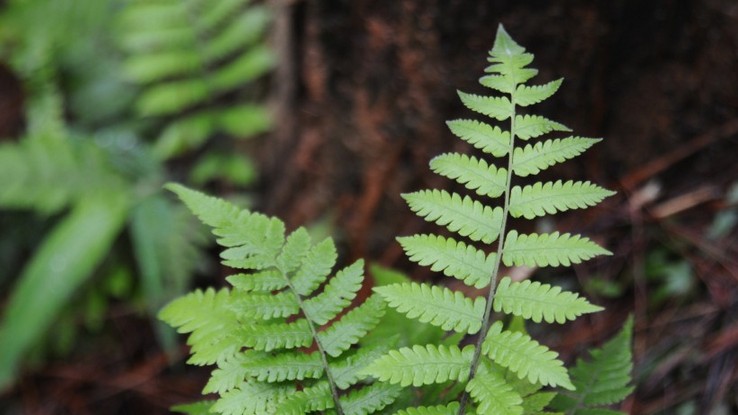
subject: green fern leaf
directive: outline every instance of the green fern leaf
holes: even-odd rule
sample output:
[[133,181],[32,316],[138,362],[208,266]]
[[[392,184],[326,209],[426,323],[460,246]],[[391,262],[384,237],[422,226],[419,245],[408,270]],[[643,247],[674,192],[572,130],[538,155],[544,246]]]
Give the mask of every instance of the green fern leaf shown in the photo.
[[537,183],[523,187],[514,186],[511,190],[509,210],[513,217],[523,217],[530,219],[548,214],[553,214],[570,209],[584,208],[596,205],[605,198],[615,193],[588,182],[578,182],[570,181],[564,182],[560,180],[555,182]]
[[474,241],[481,241],[485,243],[492,243],[499,235],[502,218],[502,209],[498,207],[494,209],[466,196],[463,197],[455,193],[449,193],[443,190],[426,190],[402,195],[412,210],[427,220],[446,227],[453,232],[457,232],[461,235],[468,237]]
[[499,127],[490,125],[474,120],[463,120],[458,120],[448,121],[447,124],[452,133],[461,139],[468,142],[478,149],[497,157],[502,157],[508,154],[510,143],[510,134]]
[[509,99],[506,97],[492,97],[475,95],[457,91],[458,95],[465,106],[474,111],[491,117],[501,121],[508,119],[512,114],[512,106]]
[[463,281],[468,285],[480,288],[487,286],[490,281],[490,277],[496,255],[492,254],[487,255],[484,252],[462,242],[436,235],[413,235],[415,236],[397,238],[405,251],[409,259],[423,266],[430,266],[431,270],[437,272],[441,271],[447,276],[456,278]]
[[323,332],[318,333],[318,337],[325,352],[332,357],[338,357],[356,343],[372,329],[378,324],[385,312],[385,306],[381,299],[376,295],[370,297],[362,304],[349,312]]
[[295,387],[292,385],[274,385],[250,381],[243,383],[237,388],[224,393],[212,407],[210,412],[226,415],[254,415],[275,414],[275,407],[276,403],[295,393]]
[[468,371],[474,350],[473,346],[468,346],[461,350],[457,346],[432,345],[420,346],[416,345],[411,348],[403,348],[391,351],[378,359],[365,369],[364,373],[376,377],[381,381],[400,385],[404,387],[409,385],[418,386],[444,382],[454,380],[462,382],[468,378]]
[[315,379],[321,377],[324,369],[322,363],[320,355],[317,353],[306,354],[297,352],[285,352],[277,355],[256,358],[244,364],[246,374],[253,377],[260,382],[267,382],[271,383],[292,380]]
[[269,413],[276,415],[301,415],[317,411],[322,411],[327,409],[334,408],[335,404],[332,398],[330,387],[328,382],[318,382],[316,385],[310,386],[303,389],[292,394],[286,399],[280,402],[275,411]]
[[275,269],[270,269],[254,273],[248,274],[241,273],[226,277],[226,280],[236,289],[247,292],[268,292],[280,290],[287,287],[288,283],[281,272]]
[[631,316],[625,323],[619,333],[600,348],[590,351],[591,361],[578,360],[576,365],[571,371],[572,380],[577,391],[557,396],[553,405],[556,409],[565,410],[570,414],[583,415],[605,411],[604,409],[594,407],[609,405],[620,402],[630,394],[634,388],[630,385],[633,366],[631,346],[633,321]]
[[527,378],[530,382],[553,386],[560,386],[573,391],[574,387],[562,362],[557,359],[557,354],[521,332],[502,331],[502,323],[498,321],[491,326],[482,346],[482,352],[498,364],[515,372],[519,378]]
[[494,309],[498,312],[502,311],[506,313],[522,317],[538,323],[544,320],[549,323],[556,322],[562,324],[570,320],[572,321],[582,314],[591,313],[603,310],[603,308],[592,304],[575,293],[562,291],[560,287],[530,281],[514,282],[508,276],[499,281],[494,300]]
[[305,256],[299,269],[292,279],[292,286],[297,293],[303,296],[309,295],[324,281],[331,271],[336,262],[337,256],[337,252],[332,239],[328,238],[314,246]]
[[257,324],[244,328],[244,346],[263,351],[271,351],[275,349],[290,349],[300,347],[309,347],[313,342],[313,337],[308,322],[304,319],[300,319],[289,323],[276,322],[278,323]]
[[612,254],[587,238],[576,235],[554,233],[548,234],[519,234],[514,230],[509,232],[505,240],[502,261],[507,266],[522,266],[539,267],[577,264],[581,262],[592,258],[598,255],[608,255]]
[[339,312],[348,306],[355,297],[363,281],[363,276],[364,264],[363,260],[358,260],[353,264],[339,271],[334,278],[332,278],[321,294],[303,301],[303,310],[307,318],[320,325],[324,325],[337,316]]
[[295,315],[300,312],[300,307],[293,293],[288,291],[283,291],[276,294],[264,293],[253,293],[241,296],[231,304],[231,308],[239,317],[245,320],[258,319],[267,320],[284,317],[289,317]]
[[453,402],[446,405],[428,406],[424,406],[404,409],[397,412],[393,415],[457,415],[459,408],[459,402]]
[[[225,289],[218,291],[209,289],[204,291],[197,290],[168,304],[159,314],[159,318],[177,329],[178,333],[191,333],[189,341],[193,345],[192,356],[189,362],[195,364],[211,364],[218,360],[223,359],[236,352],[238,347],[224,339],[239,331],[239,322],[236,315],[231,309],[233,300],[229,291]],[[207,342],[201,342],[200,339],[207,339]]]
[[338,388],[343,390],[347,389],[358,382],[366,378],[368,375],[362,374],[363,370],[386,352],[391,347],[389,343],[361,347],[355,353],[344,355],[344,359],[331,363],[331,373]]
[[511,93],[514,89],[515,85],[510,81],[509,77],[500,75],[487,75],[483,76],[479,79],[479,83],[484,86],[498,91],[504,93]]
[[547,140],[523,147],[516,147],[513,152],[513,172],[517,175],[523,177],[534,175],[547,168],[553,165],[567,160],[576,157],[601,140],[599,139],[576,137],[566,137],[568,138]]
[[561,124],[540,116],[532,115],[516,115],[515,120],[515,133],[516,137],[525,140],[537,137],[553,131],[570,132],[571,129]]
[[247,356],[241,352],[230,357],[228,357],[218,362],[218,368],[213,371],[209,380],[203,389],[203,393],[215,393],[222,394],[235,388],[243,383],[247,375],[247,371],[244,365],[247,361]]
[[346,396],[341,398],[341,404],[345,415],[366,415],[374,413],[383,409],[396,400],[402,389],[395,385],[380,383],[374,383],[374,384],[352,391]]
[[487,371],[487,372],[478,374],[471,380],[467,383],[466,390],[478,405],[478,413],[483,414],[516,415],[523,415],[522,399],[502,377],[493,372]]
[[[278,256],[276,262],[277,269],[285,276],[301,267],[307,266],[304,262],[311,249],[311,238],[307,231],[302,226],[288,236],[280,254]],[[296,285],[301,285],[296,283],[297,276],[295,276],[292,283],[296,290],[304,295],[313,291],[305,289],[305,293],[298,291]],[[331,268],[335,262],[332,262],[328,269],[323,275],[322,279],[329,274]],[[312,259],[305,262],[312,265],[320,260]],[[322,267],[315,271],[321,274]]]
[[169,409],[174,412],[181,413],[189,415],[207,415],[211,414],[211,409],[215,401],[211,400],[207,400],[188,404],[176,405]]
[[374,288],[375,291],[382,295],[389,305],[411,318],[440,327],[445,330],[453,330],[460,333],[474,334],[480,330],[482,317],[485,309],[485,301],[482,297],[473,300],[466,297],[460,292],[432,285],[412,283],[396,284]]
[[471,190],[475,190],[477,194],[494,198],[502,195],[506,188],[507,180],[507,170],[503,168],[498,168],[482,159],[457,153],[447,153],[436,157],[430,161],[430,166],[433,171],[438,174],[455,180]]
[[558,90],[564,79],[557,79],[559,80],[552,81],[542,85],[529,86],[523,85],[518,86],[515,92],[515,104],[523,107],[539,103],[549,98]]

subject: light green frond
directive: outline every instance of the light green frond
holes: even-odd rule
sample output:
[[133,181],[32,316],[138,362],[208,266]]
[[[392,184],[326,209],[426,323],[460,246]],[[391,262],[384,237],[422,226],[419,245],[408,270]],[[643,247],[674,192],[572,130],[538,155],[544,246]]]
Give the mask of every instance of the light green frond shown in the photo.
[[379,344],[368,346],[363,346],[353,353],[348,353],[339,360],[331,363],[330,368],[335,382],[338,388],[343,390],[347,389],[358,382],[366,378],[368,375],[362,373],[364,369],[388,351],[392,346],[386,342],[383,344]]
[[444,190],[432,190],[424,190],[402,195],[414,212],[428,221],[436,223],[475,241],[481,241],[488,244],[494,242],[499,235],[503,212],[501,208],[493,208],[485,205],[467,196],[463,197],[456,193],[450,193]]
[[544,321],[551,323],[556,322],[562,324],[568,321],[572,321],[582,314],[591,313],[603,310],[603,308],[592,304],[576,293],[564,291],[559,287],[528,280],[520,282],[513,282],[508,276],[499,281],[494,300],[494,307],[495,311],[518,316],[531,320],[537,323]]
[[557,354],[521,332],[503,331],[503,324],[498,321],[491,326],[482,346],[482,352],[496,363],[513,371],[521,378],[526,378],[533,383],[539,383],[543,385],[558,386],[573,390],[574,386],[571,382],[566,369],[561,361],[557,359]]
[[485,371],[487,372],[477,374],[474,378],[467,383],[466,390],[477,404],[479,414],[512,415],[523,415],[522,399],[502,377],[495,372]]
[[544,117],[535,115],[516,115],[515,120],[515,136],[523,140],[534,138],[553,131],[566,132],[570,132],[571,129],[559,123],[550,120]]
[[296,292],[302,296],[309,295],[318,288],[318,286],[326,280],[336,262],[337,257],[337,253],[334,242],[331,238],[327,238],[322,241],[310,249],[308,253],[303,257],[302,263],[292,279],[292,285]]
[[308,322],[304,319],[300,319],[287,323],[283,322],[256,324],[244,328],[244,346],[263,351],[271,351],[275,349],[291,349],[299,347],[309,347],[313,342],[313,337]]
[[327,409],[333,408],[335,404],[332,398],[330,387],[328,382],[318,382],[318,383],[291,394],[285,399],[279,403],[275,411],[268,413],[276,415],[302,415],[317,411],[323,411]]
[[457,415],[459,408],[459,402],[453,402],[446,405],[429,406],[425,406],[409,408],[398,411],[393,415]]
[[232,356],[217,362],[218,367],[214,369],[208,382],[205,386],[202,392],[203,394],[212,393],[222,394],[233,389],[237,386],[242,384],[247,376],[247,372],[244,366],[247,360],[246,354],[238,353]]
[[599,139],[576,137],[568,137],[561,139],[551,139],[535,143],[534,145],[528,144],[524,147],[515,147],[513,154],[513,172],[517,175],[523,177],[534,175],[547,168],[553,165],[573,158],[581,154],[593,145],[602,140]]
[[487,75],[483,76],[479,79],[479,83],[484,86],[498,91],[507,94],[511,93],[514,89],[514,85],[510,82],[509,77],[504,76],[500,75]]
[[559,80],[552,81],[542,85],[535,85],[531,86],[523,85],[519,85],[516,90],[514,95],[515,97],[515,104],[523,107],[539,103],[549,98],[558,90],[564,79],[557,79]]
[[383,409],[395,401],[402,390],[399,386],[377,382],[359,389],[352,390],[348,395],[341,397],[340,402],[345,415],[366,415],[374,413]]
[[506,237],[502,260],[506,266],[519,266],[523,265],[532,267],[557,266],[561,265],[569,266],[573,263],[577,264],[599,255],[610,255],[612,254],[587,238],[576,235],[555,233],[545,234],[519,234],[513,229]]
[[494,198],[502,195],[507,186],[507,170],[504,168],[498,168],[484,160],[476,157],[457,153],[446,153],[433,158],[430,162],[431,169],[436,173],[454,180],[464,185],[468,189],[476,191],[477,194]]
[[[208,364],[213,363],[221,357],[236,352],[231,342],[221,340],[238,332],[239,322],[236,315],[231,309],[233,302],[230,291],[223,289],[217,292],[211,288],[204,291],[197,290],[173,301],[163,308],[159,314],[159,318],[175,328],[181,333],[190,333],[189,342],[193,345],[191,361],[195,364]],[[200,342],[199,339],[207,339],[207,342]]]
[[572,381],[576,387],[576,391],[565,395],[559,395],[554,401],[554,408],[562,410],[566,410],[570,413],[583,415],[601,409],[596,407],[609,405],[620,402],[628,396],[635,389],[630,384],[632,379],[631,374],[633,368],[631,348],[633,321],[631,316],[625,323],[621,331],[601,347],[590,351],[591,361],[578,359],[576,366],[571,371]]
[[474,120],[459,119],[457,120],[448,121],[447,124],[452,133],[461,139],[468,142],[476,148],[481,150],[496,157],[502,157],[508,154],[510,143],[510,135],[508,131],[503,131],[499,126],[491,126],[485,123]]
[[328,328],[317,335],[323,348],[327,354],[333,357],[337,357],[347,350],[358,341],[378,324],[385,312],[385,304],[376,294],[367,299],[364,303],[350,311],[338,321],[334,323]]
[[418,235],[397,238],[405,251],[409,259],[423,266],[430,266],[431,270],[436,272],[441,271],[447,276],[462,280],[465,284],[479,288],[488,286],[496,255],[493,253],[488,255],[472,246],[460,241],[431,234],[429,235]]
[[323,368],[321,358],[317,352],[309,354],[297,352],[285,352],[272,356],[268,356],[258,359],[254,359],[244,364],[247,375],[252,377],[261,382],[267,382],[271,383],[289,380],[318,379],[323,375]]
[[417,319],[424,323],[429,323],[447,330],[453,330],[460,333],[474,334],[480,330],[485,307],[485,298],[479,297],[474,300],[466,297],[460,292],[433,285],[413,283],[404,284],[395,284],[374,288],[385,300],[392,307],[398,311],[406,314],[408,318]]
[[[258,234],[247,234],[231,241],[235,242],[237,241],[242,243],[242,245],[229,248],[221,252],[222,264],[235,268],[260,270],[268,268],[276,265],[276,258],[280,252],[285,240],[285,227],[283,222],[275,218],[271,218],[267,220],[263,220],[260,215],[252,214],[250,218],[256,220],[251,232],[258,231]],[[222,238],[218,242],[220,243],[226,238]],[[216,229],[214,233],[220,231]],[[258,227],[255,225],[263,225]]]
[[513,107],[510,101],[507,97],[497,97],[481,96],[457,91],[458,95],[465,106],[474,111],[491,117],[501,121],[508,119],[512,115]]
[[411,348],[403,348],[391,351],[371,364],[364,372],[377,378],[381,381],[400,385],[404,387],[409,385],[418,386],[444,382],[454,380],[462,382],[467,379],[474,348],[473,346],[468,346],[461,350],[457,346],[432,345],[420,346],[416,345]]
[[[304,268],[307,263],[312,264],[318,261],[313,260],[305,261],[305,258],[308,254],[311,248],[311,240],[310,236],[305,228],[300,227],[288,236],[280,254],[277,258],[276,262],[276,266],[284,276],[296,270],[302,266]],[[328,270],[325,275],[327,276],[333,263],[328,268]],[[293,287],[296,283],[293,279]]]
[[324,325],[334,318],[351,303],[362,284],[363,280],[364,264],[364,260],[357,260],[356,262],[338,272],[330,281],[321,293],[303,302],[303,310],[307,318],[320,325]]
[[216,402],[213,400],[206,400],[187,404],[176,405],[170,408],[171,412],[182,413],[188,415],[210,415],[212,406]]
[[524,397],[523,403],[524,415],[543,415],[547,414],[552,415],[564,415],[560,413],[543,412],[545,411],[545,409],[556,396],[556,392],[537,392]]
[[283,291],[275,294],[265,293],[251,293],[248,295],[239,296],[238,300],[233,302],[230,307],[238,316],[246,321],[253,319],[268,320],[282,317],[288,317],[299,313],[300,309],[299,305],[293,293],[289,291]]
[[286,384],[278,385],[250,381],[242,383],[238,388],[230,390],[222,395],[211,408],[211,412],[226,415],[255,415],[276,414],[275,410],[276,404],[295,393],[295,386]]
[[530,219],[571,209],[584,208],[596,205],[605,198],[615,193],[589,182],[571,181],[563,182],[559,180],[555,182],[539,182],[522,187],[514,186],[511,190],[509,213],[514,217],[523,217]]
[[236,289],[247,292],[270,292],[280,290],[287,286],[287,281],[283,275],[276,269],[270,269],[249,274],[240,273],[226,277],[226,280]]

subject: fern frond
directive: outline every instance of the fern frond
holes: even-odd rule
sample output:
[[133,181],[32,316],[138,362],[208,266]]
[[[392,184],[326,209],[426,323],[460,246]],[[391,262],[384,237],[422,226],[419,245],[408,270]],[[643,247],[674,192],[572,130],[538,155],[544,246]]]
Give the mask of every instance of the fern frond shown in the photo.
[[324,369],[322,363],[319,353],[306,354],[297,352],[287,352],[276,355],[253,359],[244,364],[246,374],[253,377],[260,382],[267,382],[271,383],[292,380],[315,379],[321,377]]
[[478,404],[478,413],[483,414],[518,415],[523,415],[522,399],[505,380],[505,379],[496,373],[491,371],[485,371],[485,373],[478,374],[467,383],[466,390],[473,399]]
[[552,81],[542,85],[535,85],[531,86],[523,85],[518,86],[515,92],[515,104],[523,107],[539,103],[551,97],[558,90],[564,79],[557,79],[559,80]]
[[292,279],[292,286],[298,294],[305,296],[311,294],[324,281],[331,271],[337,259],[337,253],[334,242],[329,238],[326,239],[314,246],[305,254],[301,262],[295,262],[300,264],[300,268],[295,273]]
[[479,288],[486,287],[489,283],[491,270],[495,259],[495,254],[488,255],[472,246],[460,241],[432,234],[430,235],[418,235],[397,238],[407,255],[409,259],[423,266],[430,266],[431,270],[437,272],[442,271],[445,275],[462,280],[465,284]]
[[283,415],[301,415],[317,411],[321,411],[336,407],[331,395],[331,391],[328,382],[318,382],[316,385],[310,386],[303,389],[292,394],[278,404],[275,410],[268,413]]
[[303,302],[303,311],[308,319],[320,325],[324,325],[337,316],[339,312],[348,306],[355,297],[363,281],[363,274],[364,264],[363,260],[359,260],[338,272],[330,281],[321,293]]
[[458,413],[459,407],[459,402],[453,402],[446,405],[429,406],[425,406],[409,408],[398,411],[393,415],[454,415]]
[[494,198],[500,196],[505,191],[507,182],[507,170],[503,168],[498,168],[482,159],[457,153],[447,153],[436,157],[430,161],[430,167],[436,173],[454,180],[462,184],[467,188],[471,190],[475,190],[477,194]]
[[571,371],[572,380],[577,391],[557,396],[553,406],[557,409],[566,410],[568,414],[585,415],[591,413],[598,413],[606,410],[598,407],[609,405],[620,402],[628,396],[635,389],[631,385],[631,373],[633,368],[631,347],[633,324],[632,317],[629,317],[618,334],[601,347],[590,351],[591,362],[579,358],[576,365]]
[[502,261],[507,266],[522,266],[539,267],[577,264],[599,255],[610,255],[612,254],[587,238],[576,235],[555,233],[545,234],[519,234],[513,229],[507,235],[503,252]]
[[366,367],[367,367],[385,353],[391,346],[386,343],[382,344],[362,347],[352,354],[346,355],[343,359],[331,363],[331,370],[335,382],[339,389],[343,390],[347,389],[361,380],[365,379],[368,375],[362,373]]
[[507,97],[492,97],[475,95],[457,91],[457,93],[463,104],[468,108],[474,111],[491,117],[501,121],[508,119],[512,114],[512,107],[510,101]]
[[241,318],[245,320],[257,319],[266,320],[293,316],[300,312],[300,307],[293,293],[288,291],[283,291],[275,294],[265,293],[252,293],[242,296],[231,305],[231,309]]
[[482,317],[485,309],[485,301],[482,297],[474,300],[466,297],[460,292],[432,285],[412,283],[382,286],[374,288],[387,302],[392,307],[412,318],[424,323],[429,323],[447,330],[453,330],[460,333],[474,334],[480,330]]
[[176,405],[170,408],[172,412],[182,413],[188,415],[207,415],[211,414],[211,409],[215,401],[213,400],[206,400],[198,402],[187,404]]
[[553,121],[541,116],[533,115],[516,115],[515,122],[515,131],[516,137],[525,140],[532,138],[538,137],[542,135],[553,131],[566,132],[570,132],[571,129],[562,124]]
[[282,322],[261,324],[254,324],[244,329],[244,346],[257,350],[270,352],[275,349],[291,349],[301,347],[309,347],[313,342],[313,337],[308,322],[304,319],[299,319],[292,322],[286,323]]
[[493,208],[485,205],[466,196],[463,197],[456,193],[449,193],[443,190],[425,190],[403,195],[411,209],[420,216],[424,217],[427,221],[434,222],[475,241],[481,241],[485,243],[493,243],[499,235],[502,218],[502,208]]
[[[278,256],[276,262],[276,267],[282,275],[287,275],[301,267],[305,267],[306,263],[311,265],[311,269],[315,262],[319,262],[319,259],[304,259],[311,253],[311,237],[305,228],[299,227],[288,236],[280,254]],[[323,277],[327,276],[335,262],[333,262]],[[318,243],[319,247],[330,242]],[[318,267],[317,273],[321,273],[322,268]],[[314,290],[305,290],[305,295]],[[295,283],[296,277],[293,277],[293,286]],[[312,248],[314,251],[317,246]]]
[[333,357],[337,357],[354,345],[364,336],[378,324],[385,312],[385,305],[379,297],[375,295],[367,299],[364,303],[350,311],[338,321],[332,324],[329,328],[317,334],[323,348],[327,354]]
[[573,158],[581,154],[593,145],[601,141],[601,139],[574,137],[568,137],[561,139],[550,139],[533,144],[528,144],[524,147],[516,147],[513,152],[513,172],[517,175],[523,177],[537,174],[541,171],[553,165]]
[[461,139],[468,142],[478,149],[497,157],[502,157],[508,154],[510,144],[510,135],[508,131],[503,131],[499,126],[491,126],[485,123],[474,120],[467,120],[461,119],[446,122],[452,133]]
[[217,363],[217,369],[214,369],[208,382],[203,389],[202,393],[215,393],[222,394],[229,391],[242,384],[245,380],[247,376],[247,371],[244,364],[249,360],[244,353],[239,353],[225,358]]
[[240,273],[228,276],[226,279],[234,288],[247,292],[268,292],[280,290],[287,287],[288,283],[280,272],[274,269],[270,269],[249,274]]
[[548,323],[556,322],[561,324],[574,319],[583,314],[601,311],[602,307],[593,305],[576,293],[564,291],[559,287],[528,280],[520,282],[513,282],[511,278],[505,277],[500,280],[495,294],[494,305],[495,311],[518,316],[531,320],[537,323],[544,321]]
[[482,352],[499,365],[508,368],[517,374],[519,378],[526,378],[532,383],[538,383],[551,386],[560,386],[570,390],[574,389],[566,369],[561,361],[557,359],[557,354],[521,332],[503,331],[502,323],[498,321],[491,326],[482,346]]
[[584,208],[596,205],[605,198],[615,193],[588,182],[580,182],[570,181],[564,182],[560,180],[555,182],[539,182],[522,187],[514,186],[511,190],[509,210],[512,217],[523,217],[530,219],[571,209]]
[[433,345],[420,346],[416,345],[411,348],[403,348],[391,351],[375,361],[365,369],[364,373],[375,377],[382,381],[400,385],[404,387],[409,385],[418,386],[445,382],[450,380],[465,381],[468,376],[468,371],[474,351],[473,346],[467,346],[462,350],[455,346]]
[[208,288],[205,292],[197,290],[168,304],[159,314],[159,318],[177,329],[178,333],[191,333],[190,342],[193,346],[192,351],[191,363],[200,365],[213,363],[217,360],[224,359],[236,352],[239,348],[231,342],[223,340],[239,332],[239,322],[236,315],[231,308],[233,301],[230,291],[224,289],[217,291]]
[[341,398],[342,407],[345,415],[366,415],[374,413],[383,409],[395,401],[402,389],[396,385],[386,384],[378,382],[352,391],[346,396]]
[[213,405],[209,411],[225,415],[254,415],[273,414],[277,403],[292,395],[295,391],[295,387],[289,384],[275,385],[251,381],[241,383],[239,387],[224,393]]

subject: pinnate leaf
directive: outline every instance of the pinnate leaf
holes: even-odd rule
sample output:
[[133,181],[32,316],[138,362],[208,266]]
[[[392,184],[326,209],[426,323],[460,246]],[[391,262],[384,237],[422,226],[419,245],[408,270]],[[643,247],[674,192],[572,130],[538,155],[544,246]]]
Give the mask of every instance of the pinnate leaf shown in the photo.
[[506,237],[502,260],[506,266],[520,266],[539,267],[577,264],[599,255],[609,255],[612,254],[587,238],[576,235],[555,233],[545,234],[519,234],[516,230],[511,230]]

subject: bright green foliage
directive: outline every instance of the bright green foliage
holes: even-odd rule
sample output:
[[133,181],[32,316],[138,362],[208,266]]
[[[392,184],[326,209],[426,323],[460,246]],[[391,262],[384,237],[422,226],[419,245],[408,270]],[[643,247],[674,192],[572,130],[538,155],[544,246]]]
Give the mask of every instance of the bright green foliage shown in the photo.
[[391,307],[411,318],[463,334],[476,335],[476,342],[461,349],[458,343],[438,342],[391,350],[368,367],[365,372],[387,383],[418,386],[455,381],[455,389],[444,390],[444,398],[434,397],[434,404],[448,404],[444,407],[407,409],[398,414],[466,413],[523,415],[544,413],[556,392],[540,391],[543,387],[571,390],[582,386],[571,378],[557,354],[528,336],[520,326],[506,329],[502,321],[494,321],[493,310],[537,322],[562,323],[602,309],[575,294],[550,285],[527,281],[515,282],[499,276],[500,265],[539,267],[577,264],[596,256],[611,254],[589,239],[567,233],[521,234],[513,228],[512,219],[530,219],[595,205],[614,193],[589,182],[567,181],[516,183],[517,177],[531,176],[555,164],[577,156],[599,140],[575,137],[535,140],[544,135],[572,131],[565,125],[528,111],[529,107],[550,98],[562,84],[561,79],[538,85],[527,84],[539,71],[528,67],[534,57],[513,40],[500,25],[488,59],[490,63],[479,83],[499,93],[489,96],[458,91],[461,102],[472,111],[491,118],[485,122],[465,119],[448,121],[450,132],[483,152],[483,157],[454,153],[441,154],[429,162],[433,171],[462,185],[467,191],[458,193],[437,189],[426,189],[403,195],[411,210],[428,221],[445,227],[454,236],[425,234],[397,238],[411,260],[487,293],[484,297],[472,298],[443,286],[413,283],[393,284],[374,288]]
[[633,325],[633,320],[631,316],[616,336],[604,344],[601,348],[590,350],[591,360],[587,361],[579,359],[575,367],[571,370],[572,381],[577,390],[573,392],[565,392],[556,398],[552,406],[559,410],[566,411],[566,415],[613,414],[624,414],[621,412],[608,410],[603,407],[620,402],[633,392],[634,387],[630,385],[633,366],[631,349]]
[[[202,0],[134,0],[124,9],[119,20],[120,44],[129,54],[125,67],[128,78],[145,87],[137,103],[138,113],[148,117],[168,117],[170,121],[157,141],[154,151],[161,158],[165,159],[202,146],[209,137],[220,132],[241,139],[269,129],[270,119],[264,107],[241,97],[240,90],[269,71],[275,63],[275,58],[264,42],[264,34],[271,20],[271,14],[265,5],[249,5],[249,0],[226,0],[214,3]],[[225,95],[236,97],[236,104],[216,108],[212,102]],[[241,177],[243,168],[236,164],[236,173]]]
[[583,314],[601,311],[602,307],[593,305],[576,293],[564,291],[559,287],[528,280],[520,282],[513,282],[508,276],[499,281],[494,300],[494,310],[498,312],[502,311],[508,314],[519,316],[538,323],[544,320],[548,323],[563,323],[574,319]]
[[361,383],[367,376],[361,374],[362,370],[388,348],[368,347],[352,351],[362,338],[379,323],[385,311],[385,305],[378,295],[373,295],[360,305],[348,310],[363,282],[364,262],[358,261],[332,274],[337,258],[335,246],[330,238],[314,245],[303,227],[285,236],[285,224],[275,218],[241,209],[223,200],[210,197],[178,185],[169,186],[201,221],[213,228],[219,244],[226,248],[221,255],[223,263],[246,271],[227,278],[233,289],[197,291],[172,302],[161,311],[160,317],[183,333],[190,333],[188,341],[192,349],[191,364],[218,364],[203,392],[219,394],[219,398],[211,407],[212,412],[224,414],[300,414],[331,409],[340,414],[364,415],[379,411],[393,402],[400,392],[400,387],[381,383]]
[[396,412],[395,415],[451,415],[456,414],[459,408],[459,404],[455,402],[447,405],[441,405],[430,407],[423,407],[409,408]]

